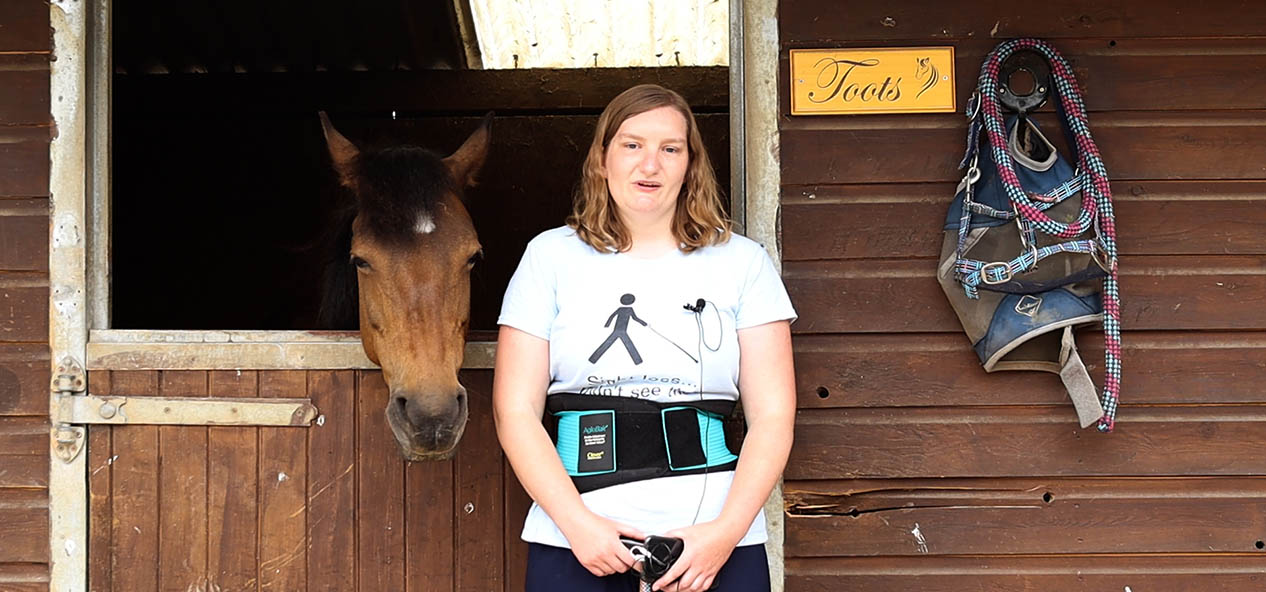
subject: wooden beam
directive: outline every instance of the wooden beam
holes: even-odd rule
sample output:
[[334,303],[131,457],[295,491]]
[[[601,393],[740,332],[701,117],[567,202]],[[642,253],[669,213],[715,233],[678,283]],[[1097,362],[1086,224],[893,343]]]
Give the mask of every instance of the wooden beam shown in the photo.
[[317,415],[317,410],[307,398],[254,398],[216,399],[188,397],[114,396],[75,395],[60,398],[61,412],[58,418],[74,424],[155,425],[190,425],[307,426]]
[[322,109],[332,112],[436,112],[480,115],[494,109],[498,114],[547,109],[555,113],[562,104],[577,112],[597,113],[621,91],[639,83],[657,83],[678,91],[694,108],[712,112],[729,109],[728,72],[726,67],[685,67],[677,68],[624,68],[540,70],[429,70],[418,71],[216,74],[144,76],[118,76],[114,83],[114,106],[119,117],[157,117],[174,114],[185,116],[213,113],[220,117],[243,114],[276,113],[302,113],[309,116]]
[[[261,331],[158,331],[136,330],[93,330],[88,347],[88,369],[95,370],[233,370],[246,368],[260,370],[372,369],[378,368],[365,355],[359,338],[355,332]],[[466,343],[464,369],[491,369],[495,358],[495,342],[476,342]]]

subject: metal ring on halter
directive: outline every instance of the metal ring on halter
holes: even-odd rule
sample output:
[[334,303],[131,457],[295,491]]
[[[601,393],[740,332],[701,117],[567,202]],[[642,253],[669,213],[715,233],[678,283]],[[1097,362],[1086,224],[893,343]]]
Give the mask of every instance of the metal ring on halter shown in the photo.
[[972,203],[972,198],[975,183],[981,178],[981,172],[978,166],[978,156],[973,156],[969,167],[957,187],[956,192],[964,192],[964,204]]
[[1109,257],[1106,250],[1103,247],[1098,241],[1091,241],[1092,246],[1090,254],[1094,262],[1104,271],[1109,273],[1112,271],[1112,267],[1109,263]]
[[979,92],[979,88],[976,88],[969,99],[969,105],[972,105],[971,112],[967,114],[967,120],[973,120],[980,113],[982,100]]
[[982,173],[973,163],[958,185],[957,191],[965,192],[965,201],[970,203],[974,185],[980,178]]

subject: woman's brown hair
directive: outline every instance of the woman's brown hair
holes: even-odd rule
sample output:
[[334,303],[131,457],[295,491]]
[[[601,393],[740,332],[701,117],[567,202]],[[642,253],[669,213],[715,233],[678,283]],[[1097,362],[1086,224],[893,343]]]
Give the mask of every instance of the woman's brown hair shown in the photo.
[[701,247],[724,243],[730,238],[731,228],[722,206],[721,192],[694,117],[686,101],[676,92],[657,85],[645,84],[629,88],[613,99],[606,107],[599,118],[590,147],[582,168],[582,177],[574,199],[573,210],[566,222],[581,239],[599,251],[616,252],[627,251],[632,245],[630,233],[618,216],[603,170],[606,151],[610,142],[624,121],[639,114],[661,107],[673,107],[683,115],[687,124],[687,147],[689,162],[672,221],[672,231],[683,252],[690,252]]

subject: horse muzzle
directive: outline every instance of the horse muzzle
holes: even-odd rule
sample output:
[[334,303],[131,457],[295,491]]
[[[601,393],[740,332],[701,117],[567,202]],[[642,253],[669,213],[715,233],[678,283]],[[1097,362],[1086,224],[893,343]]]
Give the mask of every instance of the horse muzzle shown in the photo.
[[388,424],[404,458],[410,461],[444,460],[452,457],[463,433],[468,416],[466,389],[459,385],[456,390],[445,393],[425,394],[402,392],[392,393],[386,411]]

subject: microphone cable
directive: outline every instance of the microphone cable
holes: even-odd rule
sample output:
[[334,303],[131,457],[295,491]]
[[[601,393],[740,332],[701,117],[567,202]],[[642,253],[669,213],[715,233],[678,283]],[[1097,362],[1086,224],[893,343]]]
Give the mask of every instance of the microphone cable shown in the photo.
[[[694,313],[697,329],[697,348],[699,371],[699,377],[698,386],[699,390],[698,399],[701,406],[699,411],[709,416],[709,412],[702,408],[702,404],[705,400],[703,353],[705,349],[710,352],[717,353],[723,344],[724,334],[724,329],[719,310],[713,302],[699,298],[693,307],[688,304],[683,307]],[[704,457],[704,465],[703,482],[699,501],[690,524],[695,525],[706,497],[708,478],[710,471],[709,444],[710,432],[712,421],[710,415],[706,423],[701,446]],[[702,319],[704,310],[710,304],[719,327],[717,345],[713,346],[707,343],[705,332]]]

